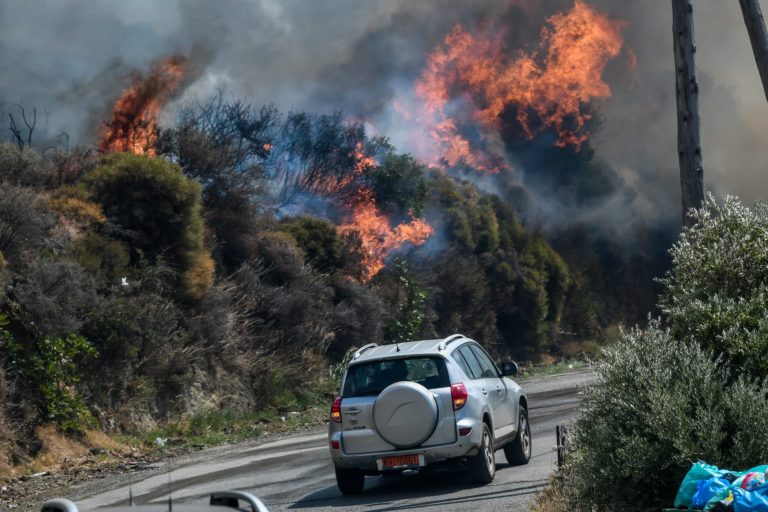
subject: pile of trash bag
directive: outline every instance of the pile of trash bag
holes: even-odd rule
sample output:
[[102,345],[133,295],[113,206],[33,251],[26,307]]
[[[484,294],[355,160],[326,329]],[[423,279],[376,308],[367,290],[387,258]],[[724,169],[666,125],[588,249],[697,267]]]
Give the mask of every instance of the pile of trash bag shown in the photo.
[[694,464],[684,478],[677,493],[674,504],[675,508],[693,510],[710,510],[716,512],[768,512],[768,465],[757,466],[744,471],[732,471],[719,468],[701,461]]

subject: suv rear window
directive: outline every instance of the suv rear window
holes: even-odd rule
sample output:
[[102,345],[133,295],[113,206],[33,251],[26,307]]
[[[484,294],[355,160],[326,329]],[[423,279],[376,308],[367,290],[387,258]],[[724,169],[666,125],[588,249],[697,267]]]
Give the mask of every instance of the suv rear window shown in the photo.
[[439,357],[416,357],[400,359],[380,360],[353,365],[348,368],[342,396],[347,397],[376,395],[389,385],[399,381],[408,380],[418,383],[429,389],[445,387],[450,386],[450,379],[443,359]]

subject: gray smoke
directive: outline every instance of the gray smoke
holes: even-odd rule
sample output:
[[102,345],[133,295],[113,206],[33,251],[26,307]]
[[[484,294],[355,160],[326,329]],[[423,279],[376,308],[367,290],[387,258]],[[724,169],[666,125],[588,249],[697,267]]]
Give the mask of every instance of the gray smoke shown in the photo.
[[[73,143],[92,144],[95,132],[135,70],[147,71],[151,61],[177,52],[189,56],[196,70],[183,93],[164,111],[163,122],[170,123],[182,105],[202,101],[221,90],[232,97],[246,98],[255,105],[274,103],[278,108],[327,113],[340,109],[353,118],[369,119],[403,151],[411,151],[405,133],[398,133],[391,102],[400,91],[408,90],[424,68],[425,58],[457,23],[472,31],[490,20],[504,20],[510,52],[535,44],[545,18],[572,6],[572,0],[504,1],[315,0],[180,0],[115,2],[108,0],[42,0],[31,2],[0,0],[0,53],[4,67],[0,79],[0,107],[5,118],[19,106],[38,109],[38,134],[53,141],[65,130]],[[626,43],[637,55],[637,72],[628,72],[625,60],[617,59],[606,72],[613,96],[595,105],[601,123],[589,142],[595,161],[610,171],[614,191],[600,201],[581,204],[552,200],[544,189],[531,191],[532,203],[553,223],[576,219],[597,223],[631,224],[639,217],[648,222],[680,222],[680,198],[676,148],[676,124],[670,7],[669,2],[589,0],[600,11],[628,22],[623,31]],[[733,193],[748,201],[768,197],[768,180],[763,178],[764,162],[768,161],[768,111],[737,2],[710,0],[694,4],[706,186],[720,194]],[[507,180],[524,187],[540,169],[516,166],[517,175]],[[483,178],[486,189],[509,186]]]

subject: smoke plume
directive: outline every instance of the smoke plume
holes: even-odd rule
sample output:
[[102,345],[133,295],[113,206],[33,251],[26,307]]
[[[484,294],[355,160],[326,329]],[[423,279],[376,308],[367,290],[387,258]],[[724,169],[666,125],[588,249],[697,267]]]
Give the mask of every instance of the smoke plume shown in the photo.
[[[545,57],[536,51],[553,19],[583,5],[619,26],[622,49],[611,54],[600,74],[609,91],[580,100],[579,115],[589,114],[582,124],[573,115],[560,127],[571,131],[575,145],[553,137],[551,128],[522,123],[521,117],[531,113],[547,121],[536,108],[495,110],[499,130],[465,127],[456,132],[490,159],[483,165],[500,167],[495,177],[454,166],[453,172],[518,203],[527,221],[558,230],[575,221],[614,228],[631,236],[633,225],[654,223],[679,228],[680,210],[670,6],[665,3],[613,2],[606,0],[439,2],[327,0],[314,2],[265,0],[134,2],[118,4],[104,0],[52,0],[22,3],[0,2],[0,50],[5,66],[0,81],[0,104],[6,113],[19,106],[39,111],[38,136],[56,143],[58,134],[66,131],[72,143],[94,144],[94,135],[137,70],[149,70],[151,62],[173,55],[185,55],[196,72],[177,97],[161,111],[160,122],[171,123],[182,105],[206,99],[220,90],[258,105],[272,103],[281,109],[328,113],[340,109],[351,118],[365,120],[378,134],[388,136],[398,149],[422,158],[412,136],[413,124],[405,123],[402,97],[426,104],[414,91],[436,51],[447,52],[446,37],[457,29],[476,40],[492,33],[495,63],[513,68],[523,54],[538,66]],[[767,130],[766,104],[737,3],[713,2],[694,5],[701,111],[705,186],[719,194],[734,193],[748,201],[768,197],[768,181],[762,178],[763,162],[768,161],[768,145],[761,143]],[[455,96],[445,107],[452,115],[489,109],[487,105],[474,105],[454,89]]]

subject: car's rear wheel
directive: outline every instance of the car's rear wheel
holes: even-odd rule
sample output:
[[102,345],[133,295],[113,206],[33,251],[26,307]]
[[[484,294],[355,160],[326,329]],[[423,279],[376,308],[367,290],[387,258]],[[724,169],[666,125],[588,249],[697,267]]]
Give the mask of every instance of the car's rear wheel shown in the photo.
[[532,444],[530,426],[526,409],[521,406],[520,411],[518,425],[518,434],[514,441],[504,447],[504,452],[508,462],[512,465],[523,465],[528,463],[530,459],[532,450]]
[[493,443],[493,437],[490,429],[486,423],[483,423],[482,442],[478,454],[470,459],[470,468],[477,483],[487,484],[493,481],[496,467],[495,462],[495,451]]
[[364,486],[364,475],[361,470],[335,467],[337,486],[344,495],[360,493]]

